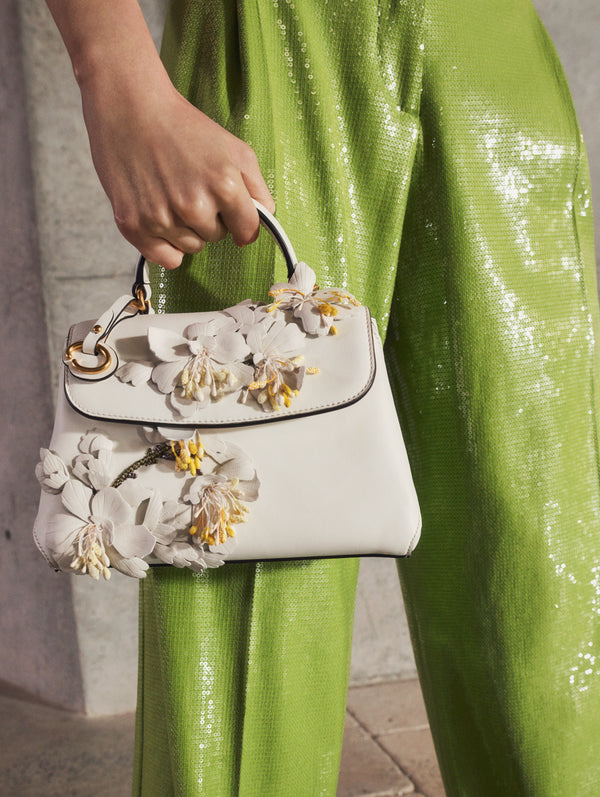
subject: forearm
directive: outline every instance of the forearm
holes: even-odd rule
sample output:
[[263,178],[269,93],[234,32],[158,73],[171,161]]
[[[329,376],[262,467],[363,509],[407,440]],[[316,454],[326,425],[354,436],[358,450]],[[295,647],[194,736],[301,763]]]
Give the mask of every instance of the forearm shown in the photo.
[[137,0],[46,0],[49,9],[61,34],[72,63],[75,76],[81,88],[99,78],[121,78],[134,79],[138,76],[152,74],[153,79],[168,81],[167,77]]
[[198,253],[208,241],[218,241],[230,231],[238,246],[251,242],[258,234],[259,220],[252,196],[274,211],[274,203],[251,147],[209,118],[175,90],[160,59],[137,0],[46,0],[69,53],[82,97],[82,108],[95,169],[110,201],[119,231],[148,259],[172,269],[180,265],[184,253]]

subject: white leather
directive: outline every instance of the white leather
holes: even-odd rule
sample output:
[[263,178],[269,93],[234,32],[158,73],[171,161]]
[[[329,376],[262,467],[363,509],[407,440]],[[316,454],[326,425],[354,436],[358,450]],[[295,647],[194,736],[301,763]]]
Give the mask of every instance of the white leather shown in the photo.
[[[390,389],[379,336],[369,336],[375,351],[376,373],[372,386],[361,399],[342,408],[305,417],[290,417],[264,424],[206,429],[200,433],[209,446],[211,438],[221,437],[239,445],[253,458],[261,483],[259,499],[252,503],[249,522],[238,527],[236,547],[229,560],[242,560],[377,554],[399,556],[410,554],[420,537],[421,517],[406,452]],[[142,455],[150,445],[144,440],[136,423],[95,420],[83,416],[68,403],[61,384],[57,414],[50,449],[71,463],[81,436],[94,427],[118,442],[113,452],[116,474]],[[149,411],[135,412],[141,403],[132,385],[123,385],[114,377],[94,385],[77,382],[67,373],[69,397],[85,409],[106,415],[121,406],[122,415],[149,415]],[[178,500],[186,474],[175,472],[172,463],[163,463],[138,471],[139,482],[157,487],[164,499]],[[50,564],[54,564],[44,541],[49,518],[61,511],[61,497],[43,492],[33,535]],[[305,390],[316,407],[318,393],[328,379],[325,368],[321,375],[306,377],[307,383],[294,403],[299,402]],[[357,354],[357,386],[369,382],[364,340]],[[316,345],[344,345],[343,341],[333,337],[315,340]],[[155,316],[152,322],[177,323],[177,315]],[[162,409],[157,407],[154,423],[163,425]],[[125,328],[146,319],[141,316],[119,326]],[[323,355],[332,368],[336,366],[333,354]],[[106,385],[100,404],[93,394]],[[208,409],[220,413],[225,406],[217,403]],[[342,392],[347,398],[355,388],[347,385]],[[102,410],[105,400],[114,410]],[[116,348],[126,342],[113,338]],[[358,313],[364,324],[369,315]],[[349,370],[340,362],[338,370]],[[148,397],[143,386],[144,405]]]
[[128,312],[132,315],[138,312],[136,309],[130,309],[133,298],[130,294],[125,294],[117,299],[100,317],[95,323],[91,325],[83,340],[82,353],[93,356],[96,352],[96,346],[97,342],[108,335],[111,331],[115,323]]

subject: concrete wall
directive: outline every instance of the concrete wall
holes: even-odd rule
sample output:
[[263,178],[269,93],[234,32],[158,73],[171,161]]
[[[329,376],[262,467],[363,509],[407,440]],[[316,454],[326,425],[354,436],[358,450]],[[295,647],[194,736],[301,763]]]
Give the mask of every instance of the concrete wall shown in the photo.
[[[0,7],[0,185],[0,256],[6,281],[2,297],[2,411],[2,451],[16,453],[2,458],[3,487],[0,506],[0,531],[3,616],[0,622],[1,638],[15,641],[0,651],[0,679],[48,701],[95,715],[131,710],[135,707],[137,628],[137,583],[116,574],[108,585],[52,573],[34,549],[30,531],[39,491],[32,472],[38,448],[49,440],[52,414],[50,384],[55,385],[62,340],[72,320],[93,317],[129,284],[136,253],[115,228],[110,207],[92,167],[77,87],[63,46],[43,0],[5,0]],[[415,673],[393,561],[363,559],[358,591],[352,676],[355,682]],[[536,4],[553,37],[567,71],[590,154],[594,184],[600,186],[600,137],[598,126],[600,51],[595,45],[600,26],[600,13],[595,0],[577,0],[569,5],[553,0],[541,0]],[[141,0],[155,39],[159,40],[165,0]],[[23,339],[38,341],[31,352],[13,344]],[[27,83],[27,108],[22,102]]]

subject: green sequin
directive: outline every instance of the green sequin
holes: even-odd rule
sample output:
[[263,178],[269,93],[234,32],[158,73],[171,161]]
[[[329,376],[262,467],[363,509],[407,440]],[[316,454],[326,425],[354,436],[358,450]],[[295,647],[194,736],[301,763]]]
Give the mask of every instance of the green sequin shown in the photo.
[[[554,48],[527,0],[478,0],[415,2],[170,0],[162,56],[178,89],[209,116],[252,145],[277,205],[277,213],[300,257],[316,269],[319,285],[345,287],[370,307],[386,338],[386,355],[423,512],[423,535],[412,559],[399,563],[416,657],[447,792],[450,797],[596,797],[600,780],[600,759],[595,741],[600,734],[600,494],[598,478],[598,309],[587,164],[571,100]],[[155,569],[141,586],[140,668],[134,795],[309,797],[335,794],[345,703],[357,561],[343,561],[228,565],[200,576],[170,568]],[[269,285],[285,276],[284,264],[266,233],[241,251],[229,240],[210,246],[174,272],[155,272],[154,297],[160,311],[219,309],[249,296],[266,301]]]

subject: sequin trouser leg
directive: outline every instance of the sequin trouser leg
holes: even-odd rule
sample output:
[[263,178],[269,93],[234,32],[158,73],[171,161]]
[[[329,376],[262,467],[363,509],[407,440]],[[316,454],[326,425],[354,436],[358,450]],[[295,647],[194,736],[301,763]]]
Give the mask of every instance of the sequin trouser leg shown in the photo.
[[[400,567],[416,656],[447,792],[452,797],[595,797],[600,777],[597,742],[600,732],[598,647],[600,596],[598,448],[598,315],[585,155],[566,83],[551,44],[528,0],[328,1],[170,0],[161,55],[177,88],[209,116],[252,145],[277,204],[277,214],[301,257],[316,269],[320,284],[345,286],[368,304],[386,340],[386,353],[424,516],[423,536],[413,557]],[[333,797],[342,731],[356,568],[349,562],[233,566],[199,577],[169,569],[152,573],[142,588],[140,670],[134,795],[201,797]],[[265,299],[268,287],[285,273],[268,236],[240,251],[228,240],[189,258],[174,272],[155,271],[154,298],[159,312],[218,309],[246,298]],[[285,511],[274,514],[274,530],[285,524]]]
[[[335,795],[343,731],[351,642],[352,621],[358,560],[229,565],[201,576],[171,568],[155,568],[140,589],[140,663],[136,725],[136,762],[133,794],[143,797],[226,797],[239,794],[245,797]],[[303,592],[306,601],[293,599]]]
[[432,3],[426,27],[420,138],[404,229],[386,350],[423,512],[423,535],[413,558],[399,565],[417,663],[448,797],[594,797],[600,793],[600,505],[598,420],[600,416],[599,314],[586,157],[566,82],[553,48],[533,9],[523,3],[499,4],[466,3],[473,17],[467,26],[453,3]]

